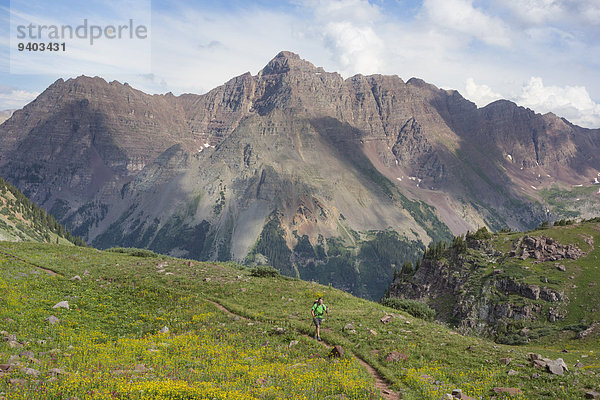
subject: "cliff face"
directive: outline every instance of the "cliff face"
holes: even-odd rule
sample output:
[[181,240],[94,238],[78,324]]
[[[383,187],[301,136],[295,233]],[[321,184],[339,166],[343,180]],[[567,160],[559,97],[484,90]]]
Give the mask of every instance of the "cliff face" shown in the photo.
[[542,332],[588,325],[600,316],[594,300],[599,294],[595,281],[597,274],[595,241],[600,231],[597,219],[591,222],[560,227],[548,228],[527,234],[501,234],[491,235],[481,230],[476,234],[467,235],[466,241],[457,237],[451,247],[428,251],[416,271],[407,270],[397,276],[388,291],[389,296],[406,298],[425,302],[436,310],[438,319],[455,325],[463,332],[491,336],[504,343],[522,343]]
[[[406,82],[395,76],[355,76],[347,79],[314,66],[293,53],[281,52],[255,76],[246,73],[203,95],[147,95],[124,84],[85,77],[58,81],[0,126],[0,173],[71,228],[73,232],[98,246],[133,245],[198,258],[253,259],[267,223],[275,219],[288,252],[279,266],[301,276],[320,273],[325,281],[339,270],[331,266],[328,238],[338,240],[356,253],[380,231],[395,231],[399,240],[415,248],[410,257],[416,258],[425,243],[481,226],[521,228],[532,227],[547,217],[536,189],[553,185],[593,182],[599,168],[597,132],[576,127],[550,115],[543,116],[504,101],[479,109],[454,91],[442,90],[415,78]],[[302,258],[293,251],[305,238],[316,251],[322,245],[325,258]],[[343,260],[344,269],[365,277],[369,271],[349,259]],[[396,261],[387,260],[380,281],[390,277]],[[269,257],[280,259],[284,249]]]

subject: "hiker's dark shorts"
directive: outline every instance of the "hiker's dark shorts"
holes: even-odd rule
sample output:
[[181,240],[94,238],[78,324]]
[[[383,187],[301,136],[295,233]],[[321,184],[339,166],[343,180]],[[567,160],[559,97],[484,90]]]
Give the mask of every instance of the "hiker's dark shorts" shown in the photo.
[[313,321],[315,325],[316,326],[320,326],[322,323],[322,318],[316,317],[312,319],[314,320]]

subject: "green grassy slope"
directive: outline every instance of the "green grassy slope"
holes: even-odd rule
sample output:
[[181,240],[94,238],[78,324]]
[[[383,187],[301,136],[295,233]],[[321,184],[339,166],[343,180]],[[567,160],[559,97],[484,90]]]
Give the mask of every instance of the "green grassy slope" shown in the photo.
[[30,241],[65,244],[74,243],[81,245],[85,243],[79,238],[74,237],[66,230],[50,215],[33,203],[21,192],[11,184],[0,178],[0,240],[17,241]]
[[[250,271],[233,264],[201,263],[162,257],[146,257],[60,245],[0,242],[0,250],[59,274],[54,276],[30,264],[0,255],[0,319],[4,335],[16,335],[17,344],[11,340],[0,342],[0,363],[19,363],[0,380],[0,395],[12,399],[90,398],[111,399],[163,398],[168,399],[218,398],[348,398],[363,399],[378,398],[373,380],[353,357],[347,356],[339,360],[325,358],[328,350],[305,335],[312,332],[309,307],[316,296],[323,296],[331,310],[322,335],[330,344],[339,344],[377,368],[406,399],[438,399],[456,388],[473,397],[490,398],[495,386],[520,387],[524,398],[581,398],[584,388],[597,388],[600,359],[597,338],[529,347],[500,346],[482,339],[462,336],[438,323],[426,322],[324,285],[282,277],[260,278],[250,276]],[[572,371],[559,378],[529,366],[525,356],[531,350],[550,358],[563,357]],[[406,356],[398,361],[386,361],[384,357],[394,349]],[[248,319],[234,318],[216,307],[211,300]],[[56,303],[67,300],[71,309],[52,309]],[[357,333],[344,332],[345,324],[352,323]],[[46,319],[52,314],[61,320],[53,326]],[[392,312],[392,320],[384,325],[379,319]],[[499,362],[504,356],[513,359],[508,366]],[[38,376],[27,375],[28,367],[40,372]],[[572,368],[579,359],[585,368]],[[158,333],[166,325],[170,332]],[[569,353],[560,352],[568,345]],[[77,274],[82,280],[71,280]]]

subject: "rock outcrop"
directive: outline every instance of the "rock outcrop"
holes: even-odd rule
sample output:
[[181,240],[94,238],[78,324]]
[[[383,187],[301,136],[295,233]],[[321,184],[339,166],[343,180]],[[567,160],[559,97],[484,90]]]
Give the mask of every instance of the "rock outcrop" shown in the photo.
[[[429,251],[419,264],[418,269],[398,274],[387,292],[390,297],[400,297],[424,302],[437,311],[436,319],[455,324],[460,331],[485,335],[513,344],[527,341],[529,336],[537,335],[530,328],[558,321],[566,317],[570,301],[567,291],[566,282],[558,282],[528,271],[531,264],[514,257],[514,250],[506,255],[491,245],[491,240],[475,240],[468,236],[462,248],[460,240],[449,248],[440,252]],[[537,240],[526,237],[513,239],[517,248],[523,244],[537,249],[546,261],[535,260],[533,265],[544,265],[540,268],[555,271],[553,255],[564,254],[571,260],[583,254],[576,246],[545,238]],[[588,331],[582,331],[578,336],[585,336]],[[531,283],[533,278],[540,283]],[[522,264],[517,266],[515,260]],[[544,242],[544,246],[537,245]]]
[[537,237],[525,236],[518,244],[516,249],[511,251],[509,255],[513,257],[517,257],[523,260],[531,258],[541,262],[552,261],[557,261],[567,259],[577,260],[583,253],[577,246],[571,244],[564,246],[556,242],[554,239],[542,236],[543,237]]

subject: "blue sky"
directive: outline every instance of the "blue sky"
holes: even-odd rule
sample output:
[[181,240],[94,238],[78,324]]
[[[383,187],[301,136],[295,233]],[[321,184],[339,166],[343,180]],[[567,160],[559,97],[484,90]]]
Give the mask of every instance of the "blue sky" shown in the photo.
[[[0,0],[0,109],[21,107],[34,98],[55,80],[85,74],[123,82],[150,93],[203,93],[246,71],[256,74],[279,50],[290,50],[328,71],[339,71],[345,78],[358,73],[396,74],[405,80],[417,76],[444,89],[455,89],[481,107],[501,97],[543,113],[550,111],[582,126],[600,128],[600,6],[599,0],[392,0],[184,1],[125,0],[120,2],[56,0],[51,2],[36,0]],[[30,21],[40,24],[80,24],[84,18],[102,27],[131,19],[149,26],[148,38],[136,41],[99,39],[93,46],[72,42],[63,54],[16,52],[15,25]]]

